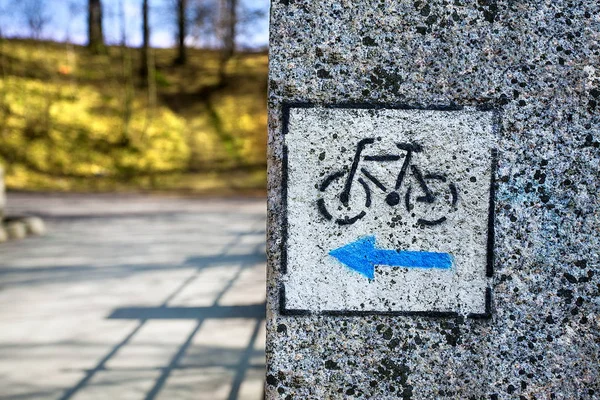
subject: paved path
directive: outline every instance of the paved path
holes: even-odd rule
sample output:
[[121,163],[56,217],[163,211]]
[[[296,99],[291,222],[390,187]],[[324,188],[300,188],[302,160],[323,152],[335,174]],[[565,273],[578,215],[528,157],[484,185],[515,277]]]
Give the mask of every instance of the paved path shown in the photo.
[[8,197],[10,214],[31,213],[45,216],[49,231],[46,236],[0,245],[0,399],[49,399],[72,400],[95,399],[163,399],[176,400],[261,399],[264,374],[265,200],[205,200],[142,196],[86,195],[37,195],[13,194]]

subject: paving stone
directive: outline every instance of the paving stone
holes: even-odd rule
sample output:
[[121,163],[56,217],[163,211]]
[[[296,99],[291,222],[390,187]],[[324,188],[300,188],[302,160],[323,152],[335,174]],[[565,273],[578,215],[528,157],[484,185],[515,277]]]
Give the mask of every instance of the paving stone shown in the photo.
[[0,399],[157,399],[190,398],[259,400],[264,393],[258,376],[264,377],[264,337],[265,265],[264,244],[265,212],[264,199],[203,199],[151,196],[37,194],[9,193],[9,215],[43,215],[48,227],[47,235],[3,243],[0,252]]

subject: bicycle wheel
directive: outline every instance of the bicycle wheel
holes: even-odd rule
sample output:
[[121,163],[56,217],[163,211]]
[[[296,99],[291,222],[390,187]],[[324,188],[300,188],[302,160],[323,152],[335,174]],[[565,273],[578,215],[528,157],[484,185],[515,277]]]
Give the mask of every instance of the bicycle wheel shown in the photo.
[[[348,201],[344,204],[340,197],[343,190],[345,179],[343,179],[348,173],[348,171],[338,171],[331,174],[324,179],[319,188],[321,196],[317,201],[317,207],[322,217],[329,221],[333,221],[339,225],[351,225],[366,216],[366,209],[370,207],[371,203],[371,192],[369,186],[362,178],[358,178],[350,194]],[[356,188],[361,186],[362,190]]]
[[405,197],[405,206],[407,210],[417,217],[417,224],[424,226],[434,226],[441,225],[447,221],[447,214],[455,209],[458,201],[458,193],[456,185],[452,182],[448,183],[445,175],[441,174],[432,174],[428,173],[417,177],[418,185],[409,185]]

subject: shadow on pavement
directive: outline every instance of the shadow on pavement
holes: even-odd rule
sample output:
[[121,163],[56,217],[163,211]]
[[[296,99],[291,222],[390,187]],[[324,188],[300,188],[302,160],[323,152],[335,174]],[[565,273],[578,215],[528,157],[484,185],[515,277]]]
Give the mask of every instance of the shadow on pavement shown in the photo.
[[[262,398],[264,385],[265,273],[264,210],[251,204],[240,210],[237,203],[209,203],[206,213],[198,202],[181,203],[188,208],[181,211],[169,200],[152,200],[147,212],[131,212],[125,209],[111,214],[104,213],[110,199],[98,206],[90,200],[83,212],[74,206],[72,211],[58,200],[51,199],[61,211],[48,210],[50,231],[49,236],[1,247],[0,265],[0,322],[10,324],[10,329],[0,336],[0,399],[55,399],[68,400],[124,398],[157,399],[216,399],[241,400]],[[41,200],[32,197],[31,206],[37,206]],[[175,211],[155,212],[164,206]]]
[[[124,346],[128,345],[148,321],[157,320],[195,320],[196,324],[194,328],[165,367],[160,369],[160,374],[147,394],[144,400],[151,400],[156,399],[173,371],[180,369],[180,363],[206,320],[213,319],[221,320],[226,319],[247,319],[254,320],[254,326],[247,345],[243,351],[239,360],[235,365],[230,364],[216,363],[210,366],[234,368],[235,372],[227,398],[229,400],[237,400],[240,388],[249,369],[263,369],[264,365],[251,365],[251,360],[260,330],[265,318],[265,303],[257,304],[224,306],[218,304],[225,294],[245,270],[265,261],[266,257],[261,250],[263,245],[258,245],[253,253],[236,255],[224,254],[213,256],[200,256],[188,258],[186,265],[194,265],[198,271],[185,281],[158,307],[122,307],[116,309],[106,318],[120,320],[126,319],[138,321],[138,325],[119,343],[108,352],[93,369],[87,371],[85,377],[64,393],[60,400],[70,400],[91,381],[94,375],[107,369],[107,364]],[[235,274],[215,297],[212,305],[205,307],[172,307],[167,304],[193,282],[198,279],[200,271],[216,266],[225,267],[231,267],[235,266],[239,268]],[[252,233],[239,231],[224,253],[235,247],[237,242],[244,236]]]

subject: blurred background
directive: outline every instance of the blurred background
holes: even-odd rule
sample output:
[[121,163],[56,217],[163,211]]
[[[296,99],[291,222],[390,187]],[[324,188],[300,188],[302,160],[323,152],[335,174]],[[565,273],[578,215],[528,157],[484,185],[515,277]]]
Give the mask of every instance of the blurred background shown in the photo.
[[0,0],[0,157],[6,168],[6,183],[10,189],[68,191],[177,190],[197,193],[264,192],[266,171],[266,101],[268,0]]
[[264,379],[265,223],[268,37],[269,0],[0,0],[0,399],[262,399]]

